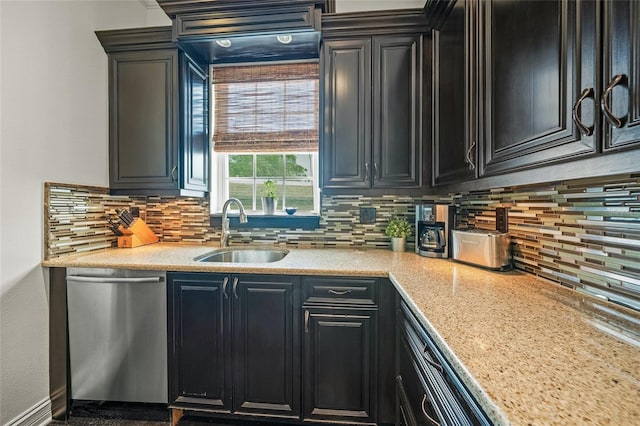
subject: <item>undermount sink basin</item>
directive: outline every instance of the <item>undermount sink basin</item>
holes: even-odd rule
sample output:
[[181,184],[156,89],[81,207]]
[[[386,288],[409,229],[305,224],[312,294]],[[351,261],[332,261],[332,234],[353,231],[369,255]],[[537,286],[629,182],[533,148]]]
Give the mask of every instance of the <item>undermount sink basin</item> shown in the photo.
[[253,248],[249,249],[245,248],[221,248],[194,258],[195,261],[202,262],[214,262],[237,263],[270,263],[278,261],[284,258],[289,252],[289,250],[283,249],[259,249]]

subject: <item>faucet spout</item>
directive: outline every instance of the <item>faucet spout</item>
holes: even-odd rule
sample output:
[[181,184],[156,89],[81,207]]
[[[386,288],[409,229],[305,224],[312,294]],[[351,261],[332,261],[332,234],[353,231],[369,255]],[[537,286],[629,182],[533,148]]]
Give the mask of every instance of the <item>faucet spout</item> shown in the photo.
[[222,226],[220,240],[220,247],[227,247],[229,241],[230,235],[228,213],[227,214],[228,208],[231,203],[235,203],[239,208],[240,212],[239,217],[240,223],[246,223],[248,219],[246,214],[242,203],[239,199],[235,198],[230,198],[223,204],[222,215]]

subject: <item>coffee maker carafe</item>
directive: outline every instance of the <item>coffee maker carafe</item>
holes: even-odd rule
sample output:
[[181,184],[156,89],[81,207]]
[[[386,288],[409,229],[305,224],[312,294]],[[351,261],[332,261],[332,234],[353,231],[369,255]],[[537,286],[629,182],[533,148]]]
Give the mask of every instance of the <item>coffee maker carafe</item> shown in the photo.
[[440,204],[421,204],[416,207],[416,246],[415,250],[419,255],[429,257],[448,258],[450,250],[449,243],[450,230],[454,228],[455,212],[455,206]]

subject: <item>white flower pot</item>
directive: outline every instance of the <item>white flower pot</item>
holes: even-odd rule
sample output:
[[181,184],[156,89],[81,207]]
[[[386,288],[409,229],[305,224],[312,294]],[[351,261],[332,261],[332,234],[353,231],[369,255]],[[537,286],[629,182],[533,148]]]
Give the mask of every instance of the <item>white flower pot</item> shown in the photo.
[[397,252],[403,252],[405,251],[406,243],[406,238],[392,237],[391,240],[391,247],[392,251]]

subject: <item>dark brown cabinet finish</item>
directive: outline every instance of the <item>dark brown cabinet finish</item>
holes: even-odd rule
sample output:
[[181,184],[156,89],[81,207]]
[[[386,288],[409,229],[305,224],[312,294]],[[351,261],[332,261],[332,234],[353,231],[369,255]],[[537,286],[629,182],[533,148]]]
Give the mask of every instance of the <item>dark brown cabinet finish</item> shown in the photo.
[[209,82],[207,70],[203,69],[186,54],[181,54],[180,58],[181,108],[182,113],[181,132],[181,156],[182,160],[181,175],[182,189],[205,193],[209,191],[209,158],[210,154],[209,141]]
[[299,292],[296,277],[248,275],[232,275],[201,273],[168,273],[169,316],[170,404],[172,408],[221,413],[237,413],[300,418],[300,367]]
[[627,1],[603,1],[603,62],[602,85],[603,92],[600,106],[603,117],[604,150],[608,151],[640,144],[640,4],[634,0]]
[[110,73],[110,187],[115,193],[142,188],[153,190],[176,190],[178,183],[177,169],[178,151],[178,53],[176,49],[128,52],[111,54],[109,59]]
[[325,193],[347,193],[355,188],[369,194],[379,194],[391,189],[418,192],[426,187],[427,161],[423,158],[426,151],[423,131],[424,117],[424,36],[426,29],[424,15],[410,11],[355,14],[339,14],[323,16],[323,41],[321,57],[321,100],[320,115],[321,137],[321,185]]
[[231,402],[232,378],[231,373],[230,306],[228,302],[228,276],[219,274],[168,274],[169,374],[169,397],[172,404],[185,407],[198,406],[225,411],[231,411]]
[[439,31],[434,31],[432,56],[433,60],[433,94],[432,98],[433,128],[433,185],[447,184],[472,179],[476,176],[475,142],[477,138],[475,131],[475,74],[472,70],[476,53],[474,47],[473,10],[475,3],[467,0],[458,0]]
[[486,175],[532,167],[595,153],[597,148],[594,135],[582,134],[572,121],[572,110],[579,97],[580,87],[595,87],[593,52],[583,49],[581,43],[592,43],[584,37],[595,37],[595,32],[581,34],[581,2],[560,0],[556,1],[505,0],[480,2],[480,42],[482,57],[480,73],[481,90],[480,121],[484,124],[480,134],[481,174]]
[[304,415],[306,419],[315,420],[374,422],[376,418],[376,316],[376,311],[339,310],[323,308],[304,308],[304,363],[305,367],[304,380]]
[[322,56],[322,77],[321,82],[323,99],[321,115],[322,129],[322,187],[370,188],[371,174],[371,39],[361,39],[324,41]]
[[421,187],[422,175],[422,68],[423,37],[419,35],[411,36],[389,36],[373,38],[373,162],[371,171],[372,185],[375,188]]
[[298,294],[297,278],[276,276],[234,276],[232,280],[233,306],[233,332],[234,382],[233,411],[239,413],[263,414],[297,418],[300,414],[300,360],[299,329],[298,302],[294,301],[294,293]]
[[176,47],[171,38],[171,27],[152,27],[139,29],[101,31],[95,32],[109,57],[109,134],[110,190],[113,195],[170,195],[203,196],[209,191],[209,116],[208,109],[209,95],[208,72],[193,59]]

